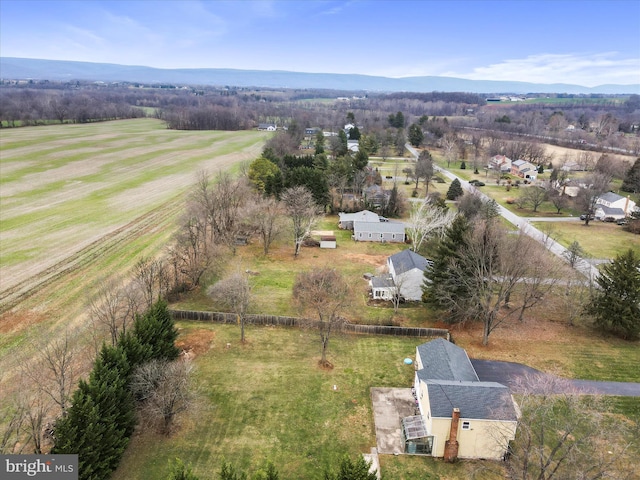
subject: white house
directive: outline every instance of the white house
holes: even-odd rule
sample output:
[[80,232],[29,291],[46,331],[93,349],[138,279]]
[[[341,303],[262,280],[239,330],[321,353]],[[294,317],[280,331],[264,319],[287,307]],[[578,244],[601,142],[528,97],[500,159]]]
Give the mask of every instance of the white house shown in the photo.
[[629,198],[629,196],[625,197],[612,192],[608,192],[598,197],[596,201],[594,212],[594,218],[601,220],[608,217],[615,219],[615,220],[622,219],[630,215],[636,208],[636,203]]
[[359,212],[353,213],[349,213],[339,212],[339,229],[353,230],[355,221],[368,222],[380,222],[380,218],[378,214],[375,213],[368,210],[364,210]]
[[488,168],[494,170],[506,173],[510,173],[512,163],[510,159],[503,155],[496,155],[491,157],[488,164]]
[[397,292],[406,300],[413,301],[420,301],[422,296],[422,285],[424,281],[424,273],[425,269],[432,265],[431,261],[408,249],[391,256],[387,258],[387,274],[371,278],[370,283],[373,299],[391,300]]
[[419,414],[402,420],[402,432],[406,452],[430,455],[451,461],[457,458],[502,460],[507,452],[509,441],[515,438],[519,410],[508,388],[504,385],[494,382],[480,382],[466,351],[444,339],[437,339],[420,345],[416,349],[416,367],[414,388]]

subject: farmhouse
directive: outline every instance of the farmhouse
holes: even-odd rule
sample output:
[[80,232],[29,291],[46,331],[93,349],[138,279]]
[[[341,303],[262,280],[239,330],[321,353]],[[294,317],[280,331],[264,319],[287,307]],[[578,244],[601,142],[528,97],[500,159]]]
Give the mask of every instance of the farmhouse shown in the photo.
[[391,300],[397,292],[403,299],[411,301],[420,301],[422,294],[422,285],[424,281],[424,271],[433,262],[408,249],[388,257],[387,262],[388,274],[381,277],[373,277],[370,281],[373,299]]
[[507,387],[498,383],[480,381],[465,351],[444,339],[438,339],[419,345],[416,349],[416,367],[414,388],[419,414],[401,420],[405,453],[426,454],[452,461],[458,458],[501,460],[507,452],[508,442],[515,438],[518,416],[518,408]]
[[258,126],[258,130],[263,131],[276,131],[277,128],[275,124],[271,123],[260,123]]
[[616,220],[625,218],[631,214],[636,208],[636,203],[629,198],[629,196],[624,197],[612,192],[608,192],[598,197],[596,201],[594,215],[596,219],[602,220],[608,217]]

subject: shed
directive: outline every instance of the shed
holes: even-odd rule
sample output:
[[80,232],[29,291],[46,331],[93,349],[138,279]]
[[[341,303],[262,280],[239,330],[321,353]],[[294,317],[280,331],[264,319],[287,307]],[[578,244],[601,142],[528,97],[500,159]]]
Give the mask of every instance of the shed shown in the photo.
[[335,249],[337,246],[336,236],[330,235],[324,235],[326,236],[321,236],[320,243],[320,248],[331,248]]

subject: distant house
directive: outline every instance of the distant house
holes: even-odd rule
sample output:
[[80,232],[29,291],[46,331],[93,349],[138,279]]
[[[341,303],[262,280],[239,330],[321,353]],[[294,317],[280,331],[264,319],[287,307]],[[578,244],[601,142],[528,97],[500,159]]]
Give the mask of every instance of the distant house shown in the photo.
[[353,239],[357,241],[366,241],[387,243],[385,242],[405,243],[405,224],[401,222],[391,221],[366,222],[364,221],[354,221],[353,231],[354,231]]
[[380,216],[377,214],[368,210],[364,210],[359,212],[353,213],[349,213],[339,212],[339,228],[347,230],[354,230],[354,221],[371,222],[380,222]]
[[596,201],[594,212],[594,218],[601,220],[608,217],[616,220],[622,219],[630,215],[636,208],[636,203],[629,198],[629,196],[625,197],[612,192],[608,192],[598,197]]
[[305,128],[305,135],[308,136],[313,136],[317,134],[317,133],[321,131],[321,129],[317,127],[308,127],[310,128]]
[[347,148],[350,152],[354,152],[354,153],[359,151],[359,140],[347,140]]
[[384,189],[379,185],[373,184],[363,189],[363,196],[366,202],[370,205],[374,207],[379,207],[385,204],[385,202],[389,199],[390,195],[390,191]]
[[478,377],[465,351],[444,339],[438,339],[419,345],[416,349],[416,367],[414,387],[419,414],[402,419],[402,433],[406,452],[444,458],[451,461],[460,458],[501,460],[507,454],[509,441],[515,439],[519,410],[507,386],[494,382],[481,382]]
[[275,124],[271,123],[260,123],[258,126],[258,130],[265,131],[275,131],[277,130],[277,126]]
[[585,169],[584,166],[575,161],[571,160],[566,162],[562,165],[560,169],[564,171],[582,171]]
[[391,300],[397,293],[406,300],[413,301],[420,301],[422,296],[422,285],[424,281],[424,272],[432,263],[431,261],[408,249],[390,256],[387,260],[387,266],[388,274],[379,277],[377,276],[371,278],[370,283],[373,299]]
[[523,160],[517,160],[511,163],[511,174],[531,181],[535,181],[537,177],[537,171],[538,167],[530,163]]
[[489,160],[488,167],[490,169],[498,171],[505,173],[509,173],[511,169],[512,162],[509,158],[503,155],[495,155]]

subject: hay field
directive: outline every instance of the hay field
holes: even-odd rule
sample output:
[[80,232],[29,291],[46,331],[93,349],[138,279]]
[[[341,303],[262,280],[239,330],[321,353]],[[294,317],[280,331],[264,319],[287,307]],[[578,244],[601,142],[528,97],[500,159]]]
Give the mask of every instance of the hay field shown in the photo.
[[[227,169],[239,162],[259,156],[266,136],[263,132],[179,131],[166,129],[163,122],[151,119],[138,119],[91,124],[51,126],[13,129],[0,131],[0,236],[1,254],[0,299],[4,302],[7,291],[15,288],[30,278],[41,276],[49,269],[97,241],[114,234],[132,222],[142,221],[146,215],[162,206],[165,211],[172,208],[166,203],[181,193],[195,181],[195,172],[202,168],[210,172]],[[173,203],[182,206],[181,200],[176,197]]]
[[20,365],[29,360],[47,340],[69,335],[81,351],[79,372],[92,363],[91,324],[88,320],[86,302],[98,280],[119,274],[126,276],[133,264],[143,255],[154,256],[161,252],[174,231],[177,217],[183,211],[186,192],[195,181],[197,170],[204,169],[211,173],[231,169],[260,155],[268,135],[258,131],[178,131],[166,129],[163,122],[153,119],[137,119],[92,124],[33,127],[0,130],[0,390],[10,384]]

